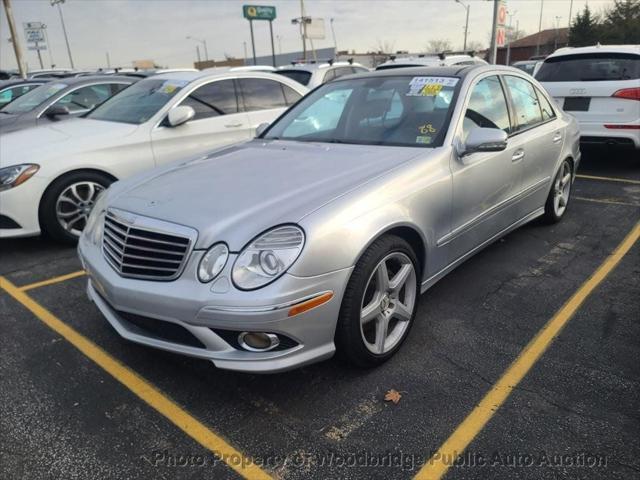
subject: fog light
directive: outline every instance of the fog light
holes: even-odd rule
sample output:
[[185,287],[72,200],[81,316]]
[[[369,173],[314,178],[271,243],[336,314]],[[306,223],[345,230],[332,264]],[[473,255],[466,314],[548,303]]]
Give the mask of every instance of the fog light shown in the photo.
[[280,342],[278,336],[272,333],[254,332],[242,332],[238,337],[238,342],[242,348],[251,351],[261,352],[268,351],[278,346]]

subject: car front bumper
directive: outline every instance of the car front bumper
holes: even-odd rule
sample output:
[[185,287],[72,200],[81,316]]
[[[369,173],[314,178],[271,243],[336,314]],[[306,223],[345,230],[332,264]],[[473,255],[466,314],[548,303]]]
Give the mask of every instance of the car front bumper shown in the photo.
[[[235,288],[229,279],[235,255],[231,255],[222,273],[212,282],[203,285],[197,278],[196,270],[204,251],[193,250],[181,276],[174,281],[166,282],[123,278],[105,261],[100,248],[82,236],[78,246],[78,252],[88,276],[88,295],[115,330],[123,337],[131,341],[172,352],[210,360],[219,368],[258,373],[271,373],[287,370],[331,357],[335,350],[333,339],[343,293],[352,269],[348,268],[312,277],[298,277],[288,274],[262,289],[251,291],[242,291]],[[245,331],[273,333],[293,342],[285,342],[286,348],[262,352],[248,351],[229,339]],[[288,316],[291,306],[326,292],[332,292],[333,296],[328,302],[295,316]],[[190,338],[195,338],[197,345],[158,334],[156,328],[162,324],[181,331]],[[140,328],[140,323],[129,321],[142,317],[147,327]]]
[[8,238],[34,236],[40,234],[40,228],[38,216],[38,209],[40,200],[47,185],[45,180],[34,176],[22,184],[8,190],[0,191],[0,217],[2,220],[0,223],[0,238]]

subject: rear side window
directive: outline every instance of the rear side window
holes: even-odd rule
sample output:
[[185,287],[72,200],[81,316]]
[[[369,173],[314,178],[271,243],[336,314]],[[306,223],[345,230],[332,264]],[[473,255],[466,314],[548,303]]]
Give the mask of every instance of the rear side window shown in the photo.
[[536,79],[541,82],[603,81],[628,80],[640,79],[640,55],[620,53],[593,53],[591,54],[584,54],[568,55],[550,58],[545,61],[536,75]]
[[306,71],[297,69],[291,69],[289,70],[279,70],[273,73],[285,76],[303,85],[308,85],[311,77],[312,76],[311,72]]
[[533,85],[529,82],[519,77],[509,76],[504,76],[508,88],[514,105],[517,124],[515,130],[517,131],[526,129],[536,125],[542,122],[542,114],[538,98]]
[[352,67],[339,67],[334,70],[335,74],[335,78],[338,78],[342,76],[349,75],[354,73]]
[[194,119],[200,119],[212,117],[220,115],[238,113],[238,104],[236,92],[233,80],[222,80],[206,84],[198,88],[182,101],[181,105],[191,106],[196,112]]
[[476,127],[485,128],[497,128],[509,133],[511,129],[506,99],[500,82],[497,76],[491,76],[481,80],[473,87],[470,99],[463,122],[463,138],[466,139],[472,128]]
[[242,78],[238,80],[244,100],[244,106],[246,111],[252,111],[287,107],[287,101],[281,83],[273,80],[258,78]]
[[542,116],[542,120],[545,121],[550,120],[556,117],[553,109],[550,103],[544,95],[540,90],[536,88],[536,92],[539,100]]

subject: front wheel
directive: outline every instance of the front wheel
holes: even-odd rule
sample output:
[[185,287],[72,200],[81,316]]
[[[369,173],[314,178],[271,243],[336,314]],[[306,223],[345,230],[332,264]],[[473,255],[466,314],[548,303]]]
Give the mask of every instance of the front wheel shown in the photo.
[[75,172],[58,179],[52,183],[45,193],[40,206],[40,221],[43,233],[58,241],[68,243],[76,243],[87,222],[88,217],[97,197],[114,181],[105,175],[97,172]]
[[570,160],[564,160],[561,165],[556,175],[550,192],[545,204],[544,221],[551,224],[559,222],[564,215],[569,204],[573,177],[572,166]]
[[419,268],[415,253],[409,244],[401,238],[391,235],[386,235],[374,242],[357,263],[344,294],[335,337],[338,354],[351,363],[363,367],[372,367],[382,363],[395,354],[407,336],[414,320],[419,292]]

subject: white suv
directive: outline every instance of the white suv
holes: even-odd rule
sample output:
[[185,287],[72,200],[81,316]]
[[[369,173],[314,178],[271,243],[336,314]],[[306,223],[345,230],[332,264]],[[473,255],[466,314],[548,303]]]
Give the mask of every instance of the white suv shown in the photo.
[[581,142],[585,144],[628,145],[640,150],[640,45],[599,45],[594,47],[564,48],[558,50],[546,58],[535,77],[564,110],[576,117],[581,128]]

